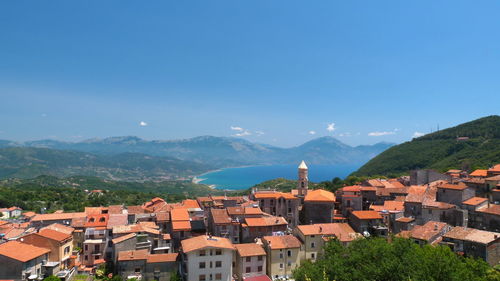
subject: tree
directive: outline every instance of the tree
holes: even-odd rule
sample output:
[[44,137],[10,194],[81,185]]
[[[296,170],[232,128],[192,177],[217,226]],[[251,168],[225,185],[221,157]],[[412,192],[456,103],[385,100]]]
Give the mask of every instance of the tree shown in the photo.
[[48,277],[43,279],[43,281],[61,281],[61,279],[53,275],[52,275]]

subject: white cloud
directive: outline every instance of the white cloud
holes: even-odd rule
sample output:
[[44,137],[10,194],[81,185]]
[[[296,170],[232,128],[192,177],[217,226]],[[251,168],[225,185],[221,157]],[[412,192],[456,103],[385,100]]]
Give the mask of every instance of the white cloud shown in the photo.
[[240,131],[240,132],[244,131],[244,129],[240,127],[236,126],[231,126],[230,129],[236,131]]
[[255,131],[255,133],[258,137],[259,136],[266,134],[262,131]]
[[312,130],[308,132],[310,135],[315,135],[316,133],[316,131]]
[[148,123],[147,123],[143,121],[142,121],[138,124],[143,127],[148,126]]
[[375,131],[377,132],[372,132],[368,133],[368,136],[376,136],[374,137],[389,135],[393,135],[397,133],[393,131],[381,131],[383,132]]
[[335,123],[330,123],[326,125],[328,126],[327,127],[326,130],[330,132],[333,132],[335,129]]
[[353,135],[349,132],[344,132],[346,133],[340,133],[339,136],[342,137],[349,137]]
[[419,132],[416,131],[415,133],[414,131],[413,138],[417,138],[422,136],[426,134],[425,133]]
[[249,131],[245,130],[239,133],[234,134],[233,136],[240,137],[252,135],[251,134]]

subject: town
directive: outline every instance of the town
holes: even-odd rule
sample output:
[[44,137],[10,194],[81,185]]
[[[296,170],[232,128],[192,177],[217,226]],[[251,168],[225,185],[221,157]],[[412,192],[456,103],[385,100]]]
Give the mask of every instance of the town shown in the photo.
[[[13,280],[39,280],[54,275],[62,280],[73,280],[76,276],[95,275],[104,267],[111,269],[111,276],[119,276],[123,279],[150,280],[170,280],[173,275],[187,281],[243,281],[287,280],[292,278],[292,272],[305,260],[314,261],[321,256],[324,244],[334,239],[345,245],[357,239],[366,239],[370,237],[405,237],[420,245],[445,245],[459,255],[479,258],[494,266],[500,263],[500,163],[488,169],[472,171],[450,170],[445,173],[439,173],[433,170],[414,170],[407,176],[390,179],[370,179],[351,186],[344,186],[334,193],[321,189],[309,189],[308,168],[304,160],[298,167],[297,188],[288,193],[271,189],[254,189],[246,196],[211,196],[188,199],[178,203],[169,203],[161,198],[154,198],[140,206],[115,206],[86,207],[84,212],[68,213],[63,210],[45,214],[26,212],[15,206],[1,210],[0,231],[0,279]],[[93,190],[101,196],[105,196],[101,190]]]

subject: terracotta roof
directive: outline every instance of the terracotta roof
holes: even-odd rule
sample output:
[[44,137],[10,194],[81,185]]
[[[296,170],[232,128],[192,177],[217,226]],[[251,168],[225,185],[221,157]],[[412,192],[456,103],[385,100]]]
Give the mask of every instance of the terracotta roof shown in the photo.
[[283,225],[287,225],[288,224],[286,220],[282,217],[269,216],[271,217],[251,218],[245,218],[245,220],[246,224],[250,227],[267,226]]
[[10,223],[7,221],[0,220],[0,226],[5,225]]
[[234,247],[230,240],[226,238],[212,236],[212,237],[205,235],[194,237],[182,240],[181,243],[183,252],[187,253],[190,252],[206,248],[218,248],[229,249],[234,250]]
[[127,225],[128,223],[128,216],[127,214],[123,214],[119,213],[121,214],[109,214],[109,220],[108,218],[107,228],[109,229],[111,229],[115,226],[123,225]]
[[322,224],[300,225],[296,227],[301,233],[307,236],[310,235],[333,235],[339,240],[343,242],[348,242],[353,240],[360,236],[360,234],[356,233],[349,224],[345,223],[326,223]]
[[140,214],[145,213],[144,208],[143,210],[142,206],[127,206],[127,210],[128,214]]
[[500,205],[491,204],[489,207],[480,208],[480,209],[476,211],[486,213],[490,214],[499,215],[500,215]]
[[79,217],[77,218],[73,218],[71,222],[71,227],[78,228],[83,228],[86,222],[86,217]]
[[500,175],[497,175],[495,176],[490,177],[484,179],[486,180],[489,181],[500,181]]
[[467,185],[463,184],[464,183],[457,184],[453,184],[445,183],[447,184],[442,184],[437,186],[437,188],[444,189],[460,190],[464,190],[464,189],[468,188]]
[[396,180],[389,180],[389,181],[393,186],[395,188],[404,188],[405,186],[400,182]]
[[272,281],[270,277],[264,274],[264,275],[255,276],[249,277],[245,277],[244,276],[243,281]]
[[362,191],[377,191],[377,188],[372,186],[361,186],[360,189]]
[[127,261],[142,260],[146,260],[148,257],[149,253],[147,249],[143,249],[143,250],[120,251],[118,254],[118,261]]
[[108,212],[110,215],[113,214],[123,214],[124,209],[123,205],[110,205],[108,208]]
[[174,262],[177,260],[178,254],[179,253],[169,253],[165,254],[150,254],[147,258],[147,263],[159,263],[170,262]]
[[496,164],[498,165],[495,165],[487,170],[490,172],[500,172],[500,164]]
[[116,238],[114,239],[112,239],[112,243],[115,244],[117,244],[132,238],[136,237],[137,234],[135,233],[130,233]]
[[245,243],[241,244],[235,244],[234,246],[241,257],[254,256],[266,255],[266,254],[262,246],[258,244],[254,243]]
[[104,214],[108,212],[108,207],[85,207],[85,211],[84,212],[88,215],[99,215]]
[[408,187],[407,191],[408,193],[405,200],[407,202],[422,203],[424,200],[425,195],[427,188],[427,186],[424,186],[415,185]]
[[54,230],[50,229],[43,229],[37,233],[38,235],[57,241],[62,242],[64,241],[72,238],[72,234],[68,234]]
[[382,217],[379,212],[375,211],[372,211],[367,210],[363,211],[353,211],[352,214],[353,215],[359,219],[364,220],[378,219],[382,219]]
[[74,231],[75,229],[72,227],[64,225],[57,223],[55,223],[43,228],[42,227],[42,231],[44,229],[51,229],[60,232],[65,233],[71,235]]
[[169,221],[170,219],[170,212],[158,212],[160,213],[156,213],[156,218],[157,222],[162,222]]
[[325,190],[321,189],[318,189],[314,190],[309,190],[306,195],[304,201],[309,202],[335,202],[335,196],[332,192]]
[[36,215],[36,213],[31,211],[29,211],[22,214],[22,215],[26,217],[32,217]]
[[182,201],[182,205],[187,208],[201,208],[197,201],[198,200],[188,199],[187,199]]
[[144,232],[154,234],[159,234],[159,230],[139,223],[139,224],[124,225],[114,226],[112,230],[113,234],[120,234],[137,233]]
[[489,244],[489,243],[500,239],[500,233],[480,230],[472,228],[459,227],[457,226],[445,234],[443,237],[460,240],[464,240],[484,244]]
[[342,191],[345,192],[357,192],[361,191],[361,186],[357,185],[352,185],[354,186],[346,186],[341,188]]
[[61,220],[70,220],[76,218],[83,218],[87,215],[83,212],[79,212],[77,213],[61,213],[55,214],[57,213],[49,214],[38,214],[33,217],[31,221],[42,221]]
[[258,207],[245,207],[245,215],[258,215],[263,214],[263,211]]
[[399,222],[408,223],[414,221],[415,219],[411,217],[401,217],[395,220]]
[[384,205],[371,205],[370,208],[371,209],[379,212],[384,210],[389,211],[403,211],[404,209],[404,202],[400,201],[394,201],[386,200],[385,202],[384,200]]
[[256,199],[277,199],[281,198],[288,199],[299,199],[290,193],[279,192],[275,191],[273,192],[259,191],[253,194]]
[[189,214],[186,209],[174,209],[170,211],[171,220],[174,221],[189,221],[190,217],[189,218]]
[[423,208],[432,209],[440,209],[442,210],[455,208],[456,206],[456,205],[448,203],[436,201],[428,201],[423,204]]
[[478,177],[486,177],[487,175],[488,170],[482,169],[478,169],[469,174],[469,176]]
[[28,244],[23,243],[16,241],[10,241],[0,245],[0,255],[2,255],[22,262],[26,262],[36,258],[50,252],[50,250],[44,248],[38,247]]
[[211,215],[213,220],[215,224],[219,225],[224,224],[231,224],[232,220],[229,216],[226,209],[215,209],[213,208],[209,211],[211,211]]
[[87,216],[87,220],[84,226],[87,227],[106,227],[108,222],[109,216],[108,214],[99,214],[95,215],[89,215]]
[[448,226],[447,224],[443,222],[430,221],[425,224],[421,226],[418,225],[413,228],[410,232],[411,237],[415,239],[423,240],[428,241],[441,232],[444,228]]
[[488,200],[487,198],[477,197],[473,197],[467,200],[462,202],[462,204],[469,205],[478,205]]
[[282,236],[265,236],[262,238],[269,246],[272,250],[280,249],[299,248],[301,247],[301,243],[295,236],[291,235],[284,235]]
[[173,231],[187,231],[191,230],[191,225],[190,221],[173,221],[172,224]]

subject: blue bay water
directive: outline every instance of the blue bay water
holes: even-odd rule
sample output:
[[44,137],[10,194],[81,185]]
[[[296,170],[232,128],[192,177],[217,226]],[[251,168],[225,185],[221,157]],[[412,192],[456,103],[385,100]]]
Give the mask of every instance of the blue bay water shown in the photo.
[[[232,189],[230,190],[246,189],[261,182],[277,178],[284,178],[292,180],[296,180],[298,175],[298,165],[271,165],[267,166],[255,166],[223,169],[198,176],[200,183],[211,185],[215,185],[216,189]],[[314,182],[329,181],[336,177],[344,178],[359,168],[362,165],[308,165],[309,171],[309,181]]]

